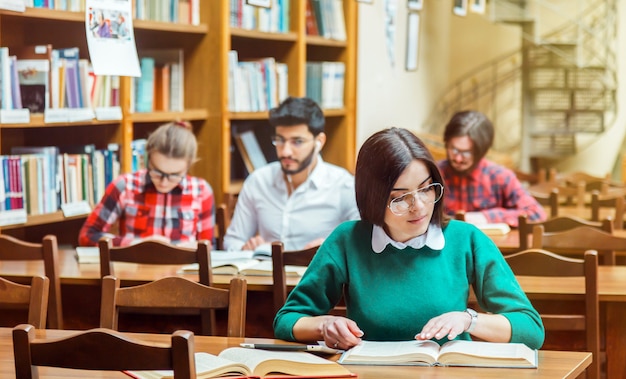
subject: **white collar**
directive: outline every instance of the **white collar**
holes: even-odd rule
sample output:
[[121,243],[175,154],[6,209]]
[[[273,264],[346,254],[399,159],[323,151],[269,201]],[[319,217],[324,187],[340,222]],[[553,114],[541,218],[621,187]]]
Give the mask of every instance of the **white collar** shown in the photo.
[[425,233],[410,240],[405,243],[396,241],[389,237],[382,227],[375,225],[373,226],[372,237],[372,249],[377,253],[381,253],[385,248],[389,244],[400,250],[404,249],[409,246],[415,249],[420,249],[425,245],[434,250],[440,250],[444,248],[445,244],[445,239],[441,227],[434,224],[430,224],[428,229]]

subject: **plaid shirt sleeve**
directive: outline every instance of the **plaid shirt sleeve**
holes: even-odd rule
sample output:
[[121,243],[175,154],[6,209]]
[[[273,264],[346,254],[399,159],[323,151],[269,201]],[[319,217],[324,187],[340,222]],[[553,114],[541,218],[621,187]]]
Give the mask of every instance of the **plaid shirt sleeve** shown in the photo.
[[[126,186],[126,181],[124,177],[119,177],[108,186],[103,197],[88,217],[81,229],[79,233],[79,246],[96,246],[99,239],[107,233],[116,222],[121,212],[121,199],[123,195],[123,191]],[[113,241],[114,245],[119,245],[120,237],[116,236]]]

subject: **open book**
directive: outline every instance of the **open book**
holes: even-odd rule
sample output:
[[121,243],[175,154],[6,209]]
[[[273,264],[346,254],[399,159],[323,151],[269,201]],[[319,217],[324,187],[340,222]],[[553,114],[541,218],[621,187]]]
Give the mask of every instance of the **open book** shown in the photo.
[[[211,264],[213,274],[235,275],[236,274],[256,276],[272,276],[272,261],[268,259],[264,252],[252,251],[231,251],[213,250],[211,253]],[[304,266],[296,266],[286,265],[285,269],[287,276],[302,276],[306,269]],[[182,269],[182,273],[191,273],[198,272],[198,264],[185,265]]]
[[476,227],[488,235],[505,235],[509,233],[511,229],[508,224],[504,223],[488,223],[486,224],[475,224]]
[[343,353],[338,362],[344,364],[380,365],[411,365],[493,367],[520,368],[537,368],[537,351],[532,349],[521,343],[498,343],[456,340],[447,342],[441,346],[432,340],[426,341],[409,341],[387,342],[365,341]]
[[[335,362],[326,359],[306,352],[295,352],[273,351],[234,347],[223,350],[218,356],[201,352],[195,354],[197,378],[201,379],[223,377],[231,377],[237,375],[248,377],[277,378],[285,377],[316,378],[322,377],[329,378],[341,378],[356,377],[349,370]],[[173,378],[173,371],[162,370],[164,371],[131,371],[125,372],[130,376],[141,379],[162,379]]]
[[96,263],[96,264],[100,262],[99,248],[91,246],[80,246],[75,249],[76,253],[76,257],[79,263]]

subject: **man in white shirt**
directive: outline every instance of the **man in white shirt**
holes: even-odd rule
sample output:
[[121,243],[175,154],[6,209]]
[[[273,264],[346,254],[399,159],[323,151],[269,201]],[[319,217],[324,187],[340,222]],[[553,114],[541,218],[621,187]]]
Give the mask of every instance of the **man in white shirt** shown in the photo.
[[269,121],[275,132],[272,141],[276,149],[278,160],[256,170],[246,179],[240,192],[232,221],[224,237],[224,248],[232,250],[254,250],[263,244],[279,241],[283,242],[286,250],[298,250],[319,245],[340,222],[359,218],[354,189],[354,178],[347,170],[324,162],[319,154],[326,141],[324,130],[325,119],[321,108],[311,99],[289,97],[276,108],[270,110]]

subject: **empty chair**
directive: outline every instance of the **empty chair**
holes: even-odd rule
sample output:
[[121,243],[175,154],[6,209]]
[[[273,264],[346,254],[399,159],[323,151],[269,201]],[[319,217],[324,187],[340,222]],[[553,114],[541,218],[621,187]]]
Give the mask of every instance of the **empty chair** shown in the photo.
[[45,275],[50,281],[49,287],[47,324],[49,328],[58,329],[63,329],[63,315],[62,308],[58,249],[56,236],[52,235],[47,235],[43,238],[42,243],[32,243],[23,241],[8,235],[0,234],[0,260],[5,261],[42,261]]
[[245,279],[239,277],[233,278],[230,282],[229,289],[221,289],[204,285],[181,277],[167,277],[142,285],[120,288],[119,279],[112,276],[103,277],[100,326],[106,328],[117,329],[117,322],[120,307],[146,308],[161,309],[169,308],[186,309],[228,309],[228,316],[227,337],[245,337],[245,324],[247,288]]
[[601,208],[609,208],[610,213],[613,213],[614,229],[624,229],[624,220],[625,204],[624,194],[612,195],[601,195],[599,191],[593,191],[591,199],[591,220],[596,221],[600,220]]
[[61,339],[35,340],[35,330],[33,326],[23,324],[13,328],[13,338],[16,378],[25,379],[39,379],[38,366],[45,366],[75,369],[107,371],[138,370],[173,370],[175,379],[196,379],[193,333],[188,331],[177,331],[172,334],[171,346],[167,346],[135,340],[118,332],[107,329],[95,329],[78,332],[74,335]]
[[565,277],[584,277],[585,285],[585,292],[584,296],[585,310],[584,314],[564,314],[540,313],[546,332],[553,331],[568,331],[573,330],[585,332],[586,350],[593,353],[593,361],[587,369],[587,379],[596,379],[600,378],[600,337],[598,281],[597,275],[598,267],[597,251],[590,250],[584,253],[584,259],[572,259],[541,249],[527,249],[504,257],[515,275],[530,276]]
[[[196,249],[175,246],[170,244],[154,241],[144,241],[131,246],[119,247],[113,247],[111,238],[104,237],[99,240],[100,262],[100,266],[101,278],[110,275],[115,275],[113,262],[123,262],[149,264],[170,265],[186,265],[196,263],[199,265],[199,282],[205,285],[210,286],[213,282],[210,258],[210,242],[204,240],[198,241]],[[202,312],[202,333],[208,335],[212,334],[215,329],[216,325],[214,312]]]
[[532,247],[545,249],[563,254],[576,254],[580,256],[587,250],[597,250],[602,259],[602,264],[614,265],[616,262],[615,251],[626,251],[626,238],[617,236],[599,229],[587,226],[582,226],[560,232],[547,233],[542,225],[538,225],[533,228]]
[[558,188],[553,188],[548,192],[544,193],[539,191],[532,191],[530,192],[537,202],[543,206],[547,206],[550,210],[549,217],[556,217],[559,212],[559,192]]
[[49,279],[44,276],[34,276],[31,281],[31,285],[22,285],[0,277],[0,304],[7,307],[18,306],[28,306],[28,323],[39,329],[46,329],[46,318],[48,306],[49,284]]
[[599,229],[609,233],[613,233],[613,223],[610,219],[606,219],[600,222],[589,221],[573,216],[559,216],[550,218],[545,221],[527,221],[527,217],[524,215],[520,215],[518,219],[519,245],[521,250],[528,249],[528,237],[533,234],[534,225],[543,225],[545,232],[559,232],[575,228],[581,226],[587,226]]
[[308,265],[318,250],[319,246],[303,250],[285,252],[283,243],[278,241],[272,243],[272,258],[273,280],[273,288],[274,308],[277,312],[284,304],[287,297],[287,290],[285,266],[287,265],[308,266]]

